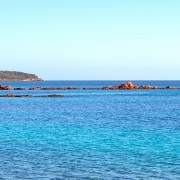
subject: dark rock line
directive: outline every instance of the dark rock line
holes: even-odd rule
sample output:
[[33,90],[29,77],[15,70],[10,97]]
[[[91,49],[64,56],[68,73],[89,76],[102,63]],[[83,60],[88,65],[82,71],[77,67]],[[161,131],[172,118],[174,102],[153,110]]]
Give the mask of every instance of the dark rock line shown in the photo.
[[166,89],[170,90],[177,89],[175,90],[180,90],[180,88],[168,86],[163,88],[160,88],[156,86],[152,86],[146,85],[137,86],[130,82],[125,83],[120,85],[108,86],[107,86],[100,88],[90,88],[86,87],[82,88],[66,87],[40,87],[24,88],[13,88],[10,86],[4,86],[0,85],[0,90],[144,90],[142,89],[151,90],[149,89],[156,90],[168,90]]
[[8,94],[4,95],[0,95],[0,98],[4,97],[9,98],[29,98],[33,97],[38,98],[57,98],[64,97],[64,95],[53,94],[47,95],[40,95],[36,96],[30,95],[17,95],[11,94]]

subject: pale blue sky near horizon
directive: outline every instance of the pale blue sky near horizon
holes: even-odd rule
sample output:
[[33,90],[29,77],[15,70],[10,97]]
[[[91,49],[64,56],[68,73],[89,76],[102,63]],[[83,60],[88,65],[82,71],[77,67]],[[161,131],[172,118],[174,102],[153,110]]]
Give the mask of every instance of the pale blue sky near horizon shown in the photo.
[[180,80],[180,0],[153,0],[149,1],[143,0],[32,0],[28,1],[20,0],[10,0],[0,1],[0,70],[13,70],[34,73],[47,80],[144,80]]

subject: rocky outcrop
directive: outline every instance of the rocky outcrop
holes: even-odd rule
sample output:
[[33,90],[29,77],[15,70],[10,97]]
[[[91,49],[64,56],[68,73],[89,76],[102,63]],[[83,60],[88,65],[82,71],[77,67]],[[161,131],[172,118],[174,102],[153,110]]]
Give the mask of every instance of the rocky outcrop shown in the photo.
[[119,89],[137,89],[137,86],[135,85],[131,82],[126,82],[128,83],[125,83],[119,86]]
[[142,89],[146,90],[155,89],[153,90],[158,89],[178,89],[176,90],[180,89],[180,88],[174,88],[170,86],[168,86],[165,88],[159,88],[156,86],[143,85],[139,86],[134,85],[132,82],[126,82],[128,83],[124,83],[120,85],[108,86],[103,87],[102,90],[131,90],[135,89],[140,90],[144,90]]
[[14,71],[0,71],[0,81],[42,81],[42,79],[37,76],[38,75],[26,73]]
[[131,82],[126,82],[128,83],[124,83],[120,85],[108,86],[103,87],[102,90],[126,90],[137,89],[138,87]]
[[12,86],[4,86],[0,85],[0,90],[11,90],[14,89],[10,87]]
[[170,86],[166,86],[168,87],[165,87],[165,89],[172,89],[174,88]]

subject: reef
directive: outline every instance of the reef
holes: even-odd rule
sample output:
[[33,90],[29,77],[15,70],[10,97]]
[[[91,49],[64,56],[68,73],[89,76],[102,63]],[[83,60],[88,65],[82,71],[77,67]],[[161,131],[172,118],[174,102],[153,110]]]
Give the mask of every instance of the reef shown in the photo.
[[9,85],[5,86],[0,85],[0,90],[17,90],[15,91],[21,90],[21,91],[25,90],[29,90],[33,91],[38,90],[48,91],[59,90],[180,90],[180,88],[178,87],[170,87],[172,86],[161,87],[146,85],[141,85],[139,86],[135,85],[131,82],[127,82],[120,85],[109,86],[101,87],[102,88],[94,87],[96,88],[88,87],[81,88],[71,87],[38,87],[24,88],[22,87],[14,88],[10,86]]
[[39,96],[27,95],[28,94],[24,95],[17,95],[11,94],[8,94],[4,95],[0,95],[1,99],[2,97],[7,98],[29,98],[33,97],[42,98],[40,97],[45,98],[57,98],[64,97],[64,95],[55,94],[45,95],[37,95]]

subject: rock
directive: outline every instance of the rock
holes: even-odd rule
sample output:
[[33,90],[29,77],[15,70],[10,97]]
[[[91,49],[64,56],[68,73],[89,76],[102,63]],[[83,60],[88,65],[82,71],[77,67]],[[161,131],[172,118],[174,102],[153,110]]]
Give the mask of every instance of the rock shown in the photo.
[[12,94],[8,94],[6,95],[4,96],[6,97],[16,97]]
[[0,85],[0,90],[12,90],[11,86],[4,86]]
[[141,87],[140,85],[138,89],[152,89],[152,87],[148,85],[142,85]]
[[67,87],[66,90],[74,90],[74,88],[72,87]]
[[28,98],[26,97],[32,97],[32,95],[16,95],[13,97],[21,97],[19,98],[24,97]]
[[16,95],[12,94],[8,94],[3,96],[4,97],[32,97],[32,95]]
[[153,87],[150,88],[152,89],[158,89],[158,87],[157,86],[153,86]]
[[40,88],[40,90],[80,90],[80,88],[66,87],[46,87],[44,88]]
[[52,94],[48,95],[36,96],[37,97],[45,97],[56,98],[59,97],[57,98],[61,97],[64,97],[64,95]]
[[47,95],[47,97],[65,97],[63,95],[51,94],[52,95]]
[[119,85],[115,85],[111,88],[114,89],[120,89],[120,86]]
[[33,88],[28,88],[28,90],[39,90],[39,88],[35,87],[31,87]]
[[84,88],[82,89],[84,90],[88,90],[90,89],[86,87]]
[[12,90],[11,86],[5,86],[5,90]]
[[101,89],[103,90],[110,90],[114,89],[110,86],[106,86]]
[[[125,83],[119,86],[119,89],[137,89],[137,86],[135,85],[131,82],[126,82],[128,83]],[[115,87],[116,87],[116,86],[115,85]]]
[[14,90],[27,90],[24,88],[14,88]]
[[102,88],[83,88],[83,90],[102,90]]
[[47,95],[38,96],[26,95],[17,95],[11,94],[8,94],[4,95],[0,95],[0,97],[4,97],[11,98],[11,97],[18,98],[26,98],[35,97],[35,98],[39,97],[46,98],[46,97],[53,98],[58,98],[56,97],[60,98],[58,97],[64,97],[64,95],[53,94]]
[[173,89],[173,87],[169,86],[168,86],[164,89]]

